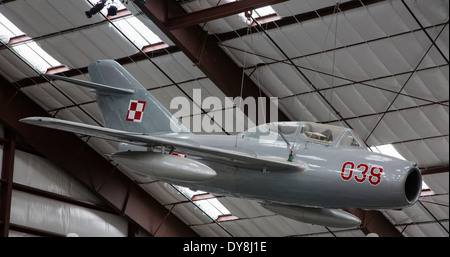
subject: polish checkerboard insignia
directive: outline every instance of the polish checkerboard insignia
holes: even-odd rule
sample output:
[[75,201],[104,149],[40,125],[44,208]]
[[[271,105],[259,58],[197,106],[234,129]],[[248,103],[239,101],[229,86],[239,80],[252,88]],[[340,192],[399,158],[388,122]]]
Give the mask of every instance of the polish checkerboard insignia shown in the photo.
[[129,106],[126,120],[128,121],[137,122],[141,122],[143,116],[144,110],[146,103],[145,101],[131,100]]

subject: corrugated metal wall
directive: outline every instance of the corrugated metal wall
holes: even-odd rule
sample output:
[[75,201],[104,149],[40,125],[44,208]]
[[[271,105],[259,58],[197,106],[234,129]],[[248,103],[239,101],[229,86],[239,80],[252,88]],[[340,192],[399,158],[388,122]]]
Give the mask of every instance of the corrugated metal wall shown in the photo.
[[[113,213],[109,209],[102,201],[69,175],[45,158],[16,148],[15,150],[13,176],[13,186],[11,199],[10,222],[9,236],[20,236],[53,235],[65,236],[72,233],[85,237],[93,236],[110,237],[123,237],[128,235],[128,221],[122,217]],[[3,152],[3,144],[6,140],[3,126],[0,125],[0,165],[2,168]]]

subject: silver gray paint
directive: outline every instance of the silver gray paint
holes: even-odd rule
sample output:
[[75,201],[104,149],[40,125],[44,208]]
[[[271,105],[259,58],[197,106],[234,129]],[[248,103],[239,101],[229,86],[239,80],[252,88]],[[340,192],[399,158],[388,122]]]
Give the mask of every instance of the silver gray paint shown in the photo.
[[[417,201],[421,191],[421,175],[414,163],[371,152],[361,147],[339,147],[338,140],[333,144],[329,145],[299,137],[294,146],[293,165],[298,164],[299,169],[264,170],[260,165],[242,165],[224,160],[219,156],[204,156],[205,151],[200,154],[193,146],[182,152],[187,155],[187,159],[174,159],[179,157],[166,157],[173,149],[160,148],[152,149],[159,153],[136,151],[138,147],[121,143],[120,151],[131,151],[114,154],[116,161],[137,173],[147,175],[169,182],[219,195],[242,197],[259,201],[269,210],[301,221],[335,227],[358,226],[359,220],[354,216],[345,212],[326,209],[398,209],[412,205]],[[117,62],[107,60],[93,62],[89,67],[89,73],[94,84],[73,82],[85,86],[91,87],[95,93],[106,127],[129,132],[150,134],[168,142],[189,142],[202,147],[230,150],[262,161],[276,157],[287,162],[290,148],[284,141],[275,141],[268,143],[262,143],[245,132],[235,136],[209,135],[198,135],[192,134],[171,116],[169,112],[123,68]],[[383,170],[378,185],[370,185],[367,178],[361,183],[354,179],[344,180],[341,175],[341,170],[345,162],[381,166]],[[88,130],[85,126],[69,122],[58,124],[48,120],[46,124],[40,124],[40,118],[22,120],[23,122],[97,136],[109,139],[115,139],[114,132],[101,128]],[[128,122],[125,118],[130,100],[146,101],[147,105],[142,122]],[[123,142],[133,142],[143,147],[149,146],[144,142],[137,142],[131,133],[129,139],[122,134]],[[182,162],[185,167],[169,169],[170,161],[181,166]],[[172,133],[172,127],[178,127],[179,133]],[[362,176],[355,167],[354,176]],[[126,90],[112,90],[111,86]],[[192,172],[186,171],[187,167],[192,167]],[[129,94],[130,88],[135,93]]]

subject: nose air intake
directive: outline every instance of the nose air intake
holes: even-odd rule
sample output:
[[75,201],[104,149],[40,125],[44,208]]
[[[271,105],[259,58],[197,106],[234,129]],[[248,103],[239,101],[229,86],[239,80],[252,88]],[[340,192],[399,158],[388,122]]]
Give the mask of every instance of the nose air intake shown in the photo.
[[407,178],[406,178],[404,191],[405,189],[405,195],[407,199],[410,204],[414,204],[418,199],[420,195],[422,187],[422,178],[421,173],[419,169],[415,167],[413,167],[409,169]]

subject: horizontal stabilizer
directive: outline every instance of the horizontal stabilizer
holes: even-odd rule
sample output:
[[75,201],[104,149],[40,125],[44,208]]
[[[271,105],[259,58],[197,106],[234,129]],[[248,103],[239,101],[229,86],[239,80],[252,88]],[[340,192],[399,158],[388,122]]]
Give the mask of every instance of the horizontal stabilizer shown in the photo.
[[22,122],[34,125],[56,129],[85,135],[143,146],[163,146],[175,149],[180,152],[201,158],[210,161],[215,162],[226,161],[231,162],[236,166],[245,167],[270,172],[270,171],[301,172],[307,170],[307,164],[299,161],[293,162],[288,162],[285,160],[262,158],[255,157],[242,152],[205,146],[200,145],[196,142],[174,137],[170,138],[149,135],[141,133],[130,132],[84,124],[75,122],[45,117],[30,117],[19,120]]
[[96,90],[97,93],[111,94],[131,94],[135,93],[133,89],[125,88],[119,88],[106,85],[92,82],[75,79],[57,75],[46,74],[42,76],[44,76],[52,79],[56,79],[64,81],[86,87]]

